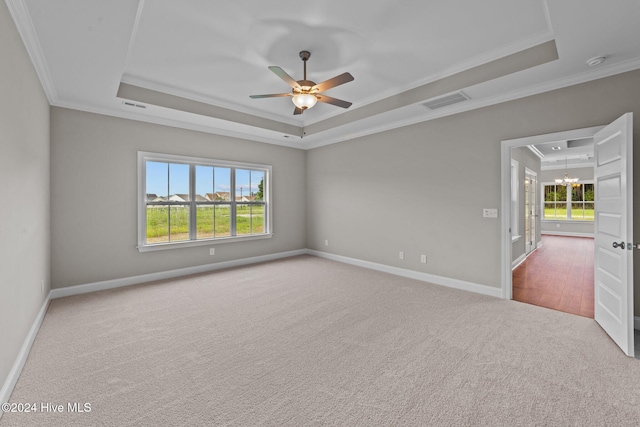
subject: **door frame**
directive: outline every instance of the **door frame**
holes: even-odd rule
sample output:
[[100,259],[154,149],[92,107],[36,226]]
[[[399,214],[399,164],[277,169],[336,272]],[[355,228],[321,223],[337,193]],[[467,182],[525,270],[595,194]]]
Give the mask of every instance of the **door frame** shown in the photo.
[[588,138],[592,137],[606,126],[591,127],[547,134],[531,136],[501,141],[501,208],[502,212],[501,219],[501,292],[502,298],[510,300],[513,298],[512,277],[512,244],[510,229],[511,207],[510,199],[511,195],[511,149],[534,144],[547,143],[576,139]]
[[[526,167],[524,168],[525,174],[525,208],[524,212],[525,216],[525,227],[524,231],[525,241],[525,256],[527,256],[536,249],[538,245],[537,236],[540,230],[538,224],[539,213],[540,209],[538,200],[540,197],[538,173]],[[534,176],[534,181],[533,186],[530,181],[527,187],[527,180],[530,176]],[[527,251],[528,244],[526,240],[530,237],[532,237],[531,242],[531,247],[529,251]],[[529,192],[532,186],[534,195],[531,199]],[[528,235],[527,230],[528,226],[531,235],[532,228],[533,230],[533,236]],[[529,207],[529,213],[527,214],[527,207]],[[531,222],[533,222],[533,228],[531,227]],[[527,224],[527,215],[528,218],[529,224]],[[527,201],[529,201],[529,206],[527,206]],[[533,209],[530,208],[533,203]]]

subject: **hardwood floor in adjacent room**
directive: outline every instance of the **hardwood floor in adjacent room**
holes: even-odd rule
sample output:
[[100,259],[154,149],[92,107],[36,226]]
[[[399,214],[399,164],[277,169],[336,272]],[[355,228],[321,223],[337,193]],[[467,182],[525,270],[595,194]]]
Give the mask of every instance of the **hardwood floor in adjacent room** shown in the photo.
[[594,238],[542,235],[542,246],[535,251],[519,266],[513,272],[513,296],[514,300],[586,317],[594,318]]

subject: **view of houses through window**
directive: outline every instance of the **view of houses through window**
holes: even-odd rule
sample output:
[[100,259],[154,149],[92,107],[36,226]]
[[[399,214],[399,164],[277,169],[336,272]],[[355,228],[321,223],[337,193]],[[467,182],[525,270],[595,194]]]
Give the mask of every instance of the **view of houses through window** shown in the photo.
[[221,165],[159,161],[155,160],[145,160],[145,228],[146,244],[153,244],[263,234],[267,232],[265,228],[266,196],[265,179],[267,170]]
[[576,183],[571,185],[544,184],[544,220],[563,220],[594,221],[594,183]]

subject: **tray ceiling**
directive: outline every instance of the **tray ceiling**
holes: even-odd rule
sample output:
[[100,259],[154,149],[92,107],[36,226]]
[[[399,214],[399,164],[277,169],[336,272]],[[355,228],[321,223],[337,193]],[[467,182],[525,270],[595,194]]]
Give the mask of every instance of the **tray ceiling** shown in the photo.
[[[177,1],[163,0],[6,0],[52,104],[67,107],[295,147],[310,148],[439,117],[630,70],[640,68],[640,24],[640,3],[634,0],[565,0],[557,3],[540,0],[433,1],[383,0],[374,3],[358,0],[346,2],[252,1],[216,2],[200,0]],[[319,82],[348,71],[356,80],[327,91],[327,95],[354,103],[348,110],[320,103],[300,116],[293,116],[291,98],[249,99],[250,94],[289,92],[290,88],[266,67],[277,64],[297,80],[302,79],[301,49],[312,52],[306,68],[309,79]],[[424,108],[423,102],[461,91],[470,99],[435,109]],[[607,56],[603,64],[590,68],[585,61],[595,56]]]

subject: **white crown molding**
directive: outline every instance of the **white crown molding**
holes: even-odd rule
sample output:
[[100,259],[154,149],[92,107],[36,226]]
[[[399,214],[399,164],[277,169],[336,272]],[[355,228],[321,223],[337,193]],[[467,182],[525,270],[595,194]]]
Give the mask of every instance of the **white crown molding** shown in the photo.
[[594,167],[595,165],[593,161],[589,162],[587,162],[579,164],[568,164],[567,166],[563,165],[541,165],[541,169],[542,171],[551,170],[557,170],[574,169],[590,167]]
[[44,91],[50,104],[56,101],[57,97],[57,93],[50,73],[38,38],[26,4],[24,0],[4,0],[13,19],[38,76]]
[[544,155],[533,145],[527,145],[526,147],[536,156],[541,159],[543,159]]
[[548,82],[523,88],[487,98],[476,100],[471,100],[434,111],[424,111],[419,102],[415,104],[424,114],[371,127],[353,132],[345,132],[341,135],[331,138],[324,138],[309,143],[304,139],[294,144],[256,136],[220,130],[212,127],[194,124],[182,121],[153,117],[131,113],[126,115],[122,112],[95,108],[67,102],[59,106],[149,122],[201,131],[203,132],[235,137],[308,150],[399,128],[493,105],[543,93],[611,76],[640,68],[640,57],[630,60],[598,68]]
[[[357,132],[346,132],[344,136],[332,138],[307,144],[305,148],[310,149],[341,142],[406,126],[481,108],[535,95],[619,74],[640,68],[640,57],[629,60],[566,77],[508,92],[491,97],[468,101],[440,109],[427,115],[417,116],[384,124]],[[414,105],[419,106],[420,102]]]
[[151,90],[211,105],[231,110],[237,112],[256,116],[299,127],[303,127],[303,122],[289,118],[285,118],[281,115],[269,113],[265,113],[264,111],[250,108],[240,105],[216,99],[170,85],[154,82],[125,74],[121,77],[121,82]]
[[241,132],[226,130],[176,119],[171,119],[143,114],[138,112],[120,110],[99,106],[91,106],[67,100],[59,100],[52,104],[52,106],[70,109],[120,118],[167,126],[218,135],[281,146],[299,149],[307,149],[300,144],[301,139],[296,137],[288,138],[283,141]]

